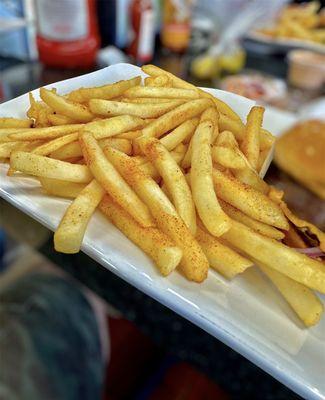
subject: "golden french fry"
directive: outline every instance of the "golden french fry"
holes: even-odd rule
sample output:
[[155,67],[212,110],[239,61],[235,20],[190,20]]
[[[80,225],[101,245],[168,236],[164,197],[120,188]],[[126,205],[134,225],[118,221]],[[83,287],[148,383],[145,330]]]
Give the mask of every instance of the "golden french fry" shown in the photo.
[[75,123],[79,123],[78,122],[64,115],[54,114],[49,114],[48,117],[49,122],[53,125],[56,126],[67,125]]
[[78,138],[78,132],[76,132],[60,137],[59,137],[39,146],[32,150],[32,153],[40,155],[46,156],[53,152],[54,152],[59,149],[63,146],[72,142],[76,141]]
[[231,131],[223,130],[225,131],[220,132],[220,133],[217,137],[214,143],[216,146],[220,146],[230,148],[238,148],[238,143],[234,135]]
[[53,113],[53,110],[46,104],[42,102],[38,101],[35,100],[32,93],[30,91],[29,95],[30,107],[26,113],[29,118],[33,121],[33,124],[36,128],[45,127],[49,126],[50,124],[48,117]]
[[40,96],[44,102],[56,112],[59,114],[61,114],[80,122],[88,122],[92,120],[94,116],[86,107],[78,103],[75,103],[57,94],[50,90],[44,88],[40,88]]
[[182,250],[183,256],[179,266],[181,270],[189,280],[200,282],[206,278],[209,264],[201,248],[184,223],[169,200],[155,181],[141,171],[137,163],[132,160],[132,158],[114,149],[110,149],[110,154],[105,153],[108,158],[148,206],[157,223],[158,227]]
[[159,98],[178,99],[182,99],[187,100],[196,99],[200,97],[197,90],[187,89],[181,89],[165,87],[150,87],[136,86],[127,90],[123,95],[130,98]]
[[231,148],[219,146],[213,146],[211,150],[212,157],[213,161],[220,164],[226,168],[228,168],[238,170],[246,168],[246,164],[244,160],[241,156],[237,154],[236,149],[237,148]]
[[251,109],[247,117],[247,121],[245,129],[245,134],[242,141],[241,145],[241,149],[245,155],[250,164],[254,170],[258,170],[258,165],[260,150],[260,130],[262,126],[263,121],[264,107],[255,106],[251,108]]
[[170,193],[172,201],[179,215],[190,230],[193,235],[195,235],[196,229],[196,217],[195,208],[190,189],[183,173],[177,163],[165,147],[157,139],[143,136],[140,141],[140,145],[143,152],[154,165],[163,179],[169,193]]
[[4,117],[0,118],[0,129],[5,128],[29,128],[33,125],[32,120],[28,119],[23,119],[11,118]]
[[49,140],[54,139],[78,131],[85,125],[81,124],[70,124],[72,125],[57,126],[40,128],[36,128],[24,130],[16,133],[11,133],[9,136],[10,140],[15,141],[21,141],[44,140]]
[[[112,164],[108,161],[99,145],[96,141],[91,132],[81,132],[79,139],[83,155],[90,169],[97,180],[116,202],[122,206],[138,223],[145,227],[153,226],[154,223],[147,207],[139,198],[122,177]],[[110,149],[108,146],[106,150]]]
[[137,116],[143,118],[155,118],[165,114],[167,112],[182,104],[183,102],[179,100],[174,100],[173,102],[158,104],[141,104],[129,103],[106,100],[92,99],[89,103],[90,110],[95,114],[106,116],[129,115]]
[[[245,125],[240,121],[231,119],[226,114],[220,114],[219,121],[219,131],[225,131],[223,130],[231,131],[239,142],[243,140],[245,133]],[[275,141],[275,137],[271,133],[264,129],[260,129],[260,149],[262,150],[271,148]]]
[[257,166],[257,171],[260,172],[263,166],[265,161],[269,155],[271,149],[265,149],[261,151],[260,150]]
[[124,98],[120,101],[122,102],[138,104],[158,104],[169,103],[175,100],[176,99],[164,98],[152,98],[154,97],[149,98],[143,97],[145,98]]
[[275,240],[264,236],[256,232],[250,228],[236,221],[232,220],[231,227],[223,236],[231,245],[270,268],[274,269],[290,278],[322,293],[325,293],[325,270],[322,263],[294,250]]
[[86,184],[84,183],[71,182],[63,180],[42,177],[38,177],[39,180],[44,191],[48,194],[60,197],[74,198],[78,196],[81,191],[86,187]]
[[[50,157],[61,160],[66,160],[72,158],[78,157],[82,157],[82,151],[78,140],[73,142],[69,143],[50,153]],[[102,149],[106,146],[110,146],[116,148],[121,151],[131,155],[132,151],[132,144],[126,139],[119,139],[114,137],[110,137],[112,138],[101,139],[98,143]]]
[[132,140],[137,138],[141,136],[142,134],[142,130],[136,130],[134,131],[130,131],[122,133],[116,136],[118,138],[128,139]]
[[113,223],[119,230],[153,259],[163,276],[169,275],[178,265],[182,257],[182,252],[180,248],[175,246],[168,236],[156,228],[152,227],[145,228],[140,225],[123,209],[108,196],[106,195],[100,204],[99,208]]
[[54,234],[54,246],[56,251],[69,254],[73,254],[79,252],[81,247],[84,235],[90,219],[103,197],[105,193],[104,189],[100,186],[96,180],[92,180],[77,196],[67,209],[57,229]]
[[156,77],[149,77],[145,78],[144,82],[144,86],[155,87],[172,87],[172,83],[168,76],[164,74]]
[[214,128],[210,121],[205,121],[200,123],[196,130],[192,139],[192,153],[190,179],[193,198],[198,213],[204,225],[211,234],[218,237],[228,230],[230,226],[228,217],[221,208],[214,190],[214,186],[212,176],[212,168],[211,145]]
[[263,235],[277,240],[282,240],[285,236],[285,234],[277,229],[269,225],[265,224],[250,217],[242,212],[236,208],[227,203],[222,200],[219,200],[220,204],[222,208],[228,216],[237,221],[242,223],[258,232]]
[[123,115],[101,120],[97,120],[89,123],[84,126],[84,130],[91,132],[94,135],[95,139],[101,139],[110,137],[115,136],[128,131],[142,128],[146,125],[146,121],[136,116],[126,115]]
[[141,77],[139,76],[128,80],[122,80],[115,83],[105,85],[98,87],[80,88],[69,93],[67,99],[80,103],[86,102],[94,98],[99,99],[103,99],[107,100],[121,95],[128,89],[133,86],[141,84]]
[[199,118],[193,118],[186,121],[181,124],[176,128],[165,136],[160,139],[160,142],[165,146],[167,150],[171,151],[172,150],[181,143],[191,136],[192,136],[199,122]]
[[87,166],[83,165],[73,164],[58,160],[50,159],[50,158],[22,151],[15,151],[11,154],[10,161],[10,165],[13,169],[21,172],[39,177],[44,177],[64,180],[73,182],[88,183],[93,178]]
[[253,262],[242,256],[224,244],[221,239],[213,236],[199,227],[197,229],[196,238],[200,245],[208,260],[211,267],[215,270],[220,273],[227,278],[230,279],[243,272],[249,267],[253,266]]
[[19,148],[23,142],[6,142],[4,143],[0,143],[0,158],[10,158],[11,153],[15,150],[19,149]]
[[203,112],[200,118],[201,123],[202,122],[205,121],[209,121],[213,124],[214,128],[211,141],[212,145],[214,143],[219,134],[219,129],[218,125],[219,117],[219,112],[218,112],[216,107],[209,107]]
[[318,323],[323,313],[324,308],[322,303],[311,289],[273,269],[266,266],[261,263],[257,264],[263,272],[272,282],[305,325],[308,327],[312,326]]
[[227,115],[231,118],[235,120],[240,120],[239,116],[225,103],[221,100],[216,98],[210,94],[181,79],[170,73],[160,68],[153,65],[148,64],[143,66],[142,69],[144,72],[151,76],[156,77],[163,74],[167,75],[170,78],[173,85],[176,88],[190,89],[198,91],[201,97],[204,97],[212,99],[216,106],[219,112]]
[[254,219],[269,225],[286,230],[289,228],[288,221],[278,205],[276,204],[265,195],[251,187],[242,183],[237,179],[222,172],[214,168],[213,173],[213,179],[217,196]]
[[147,125],[142,131],[144,136],[158,137],[178,126],[187,120],[196,116],[203,112],[207,108],[212,105],[210,99],[199,99],[197,100],[193,100],[179,106],[168,112]]

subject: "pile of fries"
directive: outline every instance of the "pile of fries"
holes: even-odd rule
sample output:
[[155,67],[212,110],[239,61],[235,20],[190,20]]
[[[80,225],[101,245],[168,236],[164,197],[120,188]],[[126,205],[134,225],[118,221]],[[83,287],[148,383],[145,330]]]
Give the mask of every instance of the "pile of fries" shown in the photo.
[[287,6],[282,9],[273,27],[260,29],[259,32],[274,38],[290,38],[313,42],[321,44],[325,44],[325,11],[319,12],[320,4],[317,0],[309,3],[290,5]]
[[36,101],[31,94],[27,120],[0,118],[0,155],[9,165],[8,174],[14,177],[28,174],[38,178],[44,191],[51,195],[74,199],[67,209],[54,235],[55,249],[60,252],[75,253],[79,251],[89,221],[97,208],[125,235],[151,257],[162,274],[166,276],[177,268],[189,280],[201,282],[206,278],[210,267],[230,280],[256,263],[279,290],[306,326],[317,323],[324,309],[313,290],[325,293],[325,266],[317,259],[313,259],[295,249],[309,247],[305,238],[312,238],[314,245],[325,250],[325,235],[314,226],[298,218],[291,213],[282,199],[283,193],[267,184],[259,175],[275,139],[268,131],[262,128],[264,108],[255,106],[250,111],[245,124],[227,104],[200,89],[153,65],[146,65],[142,69],[148,76],[141,85],[141,76],[99,87],[82,88],[60,96],[55,89],[40,88],[40,101]]

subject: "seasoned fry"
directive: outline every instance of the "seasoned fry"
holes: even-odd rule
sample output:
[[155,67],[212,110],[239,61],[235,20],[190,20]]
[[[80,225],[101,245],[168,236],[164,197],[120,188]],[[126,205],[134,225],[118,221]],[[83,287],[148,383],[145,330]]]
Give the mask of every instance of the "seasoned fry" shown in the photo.
[[[78,140],[73,142],[69,143],[54,151],[50,153],[50,157],[61,160],[66,160],[70,158],[82,157],[82,151]],[[126,139],[120,139],[113,137],[111,138],[101,139],[98,143],[102,149],[106,146],[110,146],[115,148],[127,154],[131,154],[132,150],[132,146],[130,142]]]
[[192,141],[192,149],[191,170],[190,177],[192,193],[195,205],[198,213],[204,225],[211,234],[218,237],[228,230],[230,226],[228,217],[221,208],[214,190],[212,175],[212,168],[211,145],[212,137],[214,128],[210,121],[205,121],[200,123],[194,134]]
[[130,131],[120,134],[115,137],[119,138],[128,139],[132,140],[137,138],[141,136],[142,134],[142,130],[136,130],[134,131]]
[[97,140],[114,136],[131,130],[140,129],[146,125],[146,121],[136,116],[126,115],[122,115],[106,119],[94,121],[89,123],[84,126],[84,130],[92,133]]
[[23,142],[7,142],[3,143],[0,143],[0,158],[9,158],[12,152],[13,151],[19,149]]
[[128,103],[143,104],[157,104],[170,103],[170,102],[175,100],[176,99],[164,98],[156,98],[150,97],[152,98],[147,98],[143,97],[145,98],[124,98],[120,100],[120,101]]
[[67,209],[54,235],[54,246],[56,251],[64,253],[71,254],[79,252],[86,229],[90,219],[95,210],[102,199],[105,193],[104,189],[98,184],[96,180],[92,180],[77,196]]
[[79,139],[83,155],[91,171],[96,179],[117,203],[123,207],[138,223],[145,227],[153,226],[154,223],[147,207],[138,197],[117,171],[113,165],[108,160],[92,134],[89,132],[82,132]]
[[69,198],[73,198],[77,197],[82,190],[86,187],[86,184],[82,183],[71,182],[63,180],[47,178],[43,177],[38,177],[39,180],[44,190],[47,194],[56,196]]
[[28,119],[23,119],[11,118],[4,117],[0,118],[0,129],[5,128],[30,128],[32,125],[32,120]]
[[245,134],[242,141],[241,146],[241,150],[242,150],[253,169],[258,170],[258,165],[260,150],[260,130],[262,126],[263,121],[264,107],[253,106],[247,117],[247,121],[245,129]]
[[137,116],[143,118],[155,118],[160,116],[173,109],[183,103],[183,102],[179,100],[175,100],[171,102],[159,104],[137,104],[121,102],[105,100],[96,99],[92,99],[89,103],[90,110],[95,114],[106,116],[129,115]]
[[85,125],[81,124],[70,124],[72,125],[57,126],[22,130],[16,133],[11,133],[9,136],[10,140],[15,141],[20,141],[43,140],[49,140],[57,138],[78,131]]
[[182,250],[183,256],[179,266],[181,270],[189,280],[200,282],[206,278],[209,264],[197,241],[195,240],[169,200],[154,180],[143,173],[138,165],[129,157],[111,148],[109,159],[133,188],[140,197],[148,206],[157,223],[158,227],[166,234],[170,237],[173,242]]
[[307,327],[313,326],[319,322],[324,310],[324,306],[312,290],[298,282],[289,278],[281,273],[260,263],[259,266],[263,273],[268,277],[283,296],[298,316]]
[[171,80],[173,85],[175,88],[190,89],[198,91],[201,97],[211,98],[217,107],[218,111],[227,115],[231,118],[235,120],[240,120],[239,116],[225,103],[219,99],[216,98],[210,94],[202,90],[197,88],[193,85],[158,67],[149,64],[142,67],[142,70],[146,73],[151,76],[156,77],[163,74],[167,75]]
[[218,197],[240,210],[252,218],[269,225],[282,229],[287,230],[289,227],[287,220],[279,207],[265,195],[249,186],[242,183],[235,178],[224,173],[214,168],[213,173],[213,180],[215,185],[215,189]]
[[[244,124],[240,121],[234,120],[230,118],[224,114],[220,114],[219,123],[219,130],[222,131],[226,130],[231,131],[235,136],[240,143],[243,139],[245,134],[245,128]],[[275,139],[271,134],[271,133],[264,129],[260,129],[260,149],[262,150],[266,149],[270,149],[274,143]]]
[[76,133],[69,134],[61,137],[59,137],[39,146],[32,150],[32,153],[40,155],[46,156],[55,151],[63,146],[72,142],[78,139],[78,132],[74,132]]
[[139,76],[131,79],[119,81],[115,83],[105,85],[98,87],[80,88],[69,93],[68,99],[79,103],[83,103],[95,98],[98,99],[103,99],[107,100],[116,97],[120,96],[128,89],[134,86],[139,85],[141,81],[141,77]]
[[50,159],[50,158],[22,151],[16,151],[11,154],[10,161],[10,167],[21,172],[39,177],[44,177],[64,180],[73,182],[88,183],[93,178],[87,166],[83,165],[73,164],[58,160]]
[[160,137],[165,133],[178,126],[187,120],[196,116],[203,112],[207,108],[211,105],[211,101],[207,99],[199,99],[190,101],[177,107],[173,110],[168,112],[147,125],[143,130],[143,136]]
[[194,118],[184,122],[172,131],[160,139],[160,142],[165,146],[167,150],[171,151],[172,150],[177,146],[184,141],[189,137],[192,136],[198,124],[199,120],[198,118]]
[[232,220],[231,227],[223,236],[231,245],[255,259],[260,263],[278,271],[292,279],[305,285],[310,288],[320,291],[321,293],[325,293],[325,270],[322,263],[294,250],[275,240],[264,236],[254,231],[250,228],[236,221]]
[[196,231],[196,217],[195,208],[190,189],[182,171],[176,162],[168,151],[157,139],[153,138],[143,137],[140,142],[140,145],[143,152],[154,165],[163,179],[168,191],[171,195],[172,201],[179,215],[183,220],[194,236]]
[[91,121],[94,117],[88,109],[84,106],[78,103],[74,103],[59,95],[50,90],[44,88],[40,88],[40,96],[44,102],[50,106],[53,110],[59,114],[61,114],[80,122],[87,122]]
[[79,122],[72,119],[64,115],[54,114],[49,114],[48,117],[49,122],[53,125],[56,126],[66,125],[76,123],[78,123]]
[[236,208],[227,203],[222,200],[219,200],[220,204],[222,208],[228,216],[237,221],[242,223],[258,232],[263,235],[277,240],[282,240],[285,236],[283,232],[269,225],[265,224],[250,217],[242,212]]
[[144,86],[155,87],[172,87],[172,83],[169,77],[166,74],[155,77],[149,77],[145,78],[144,82]]
[[136,86],[127,90],[123,95],[130,98],[158,98],[179,99],[183,99],[187,100],[196,99],[200,97],[197,90],[187,89],[182,89],[162,87],[150,87]]
[[180,248],[175,246],[169,237],[156,228],[152,227],[148,227],[146,228],[141,226],[107,195],[106,195],[100,204],[100,209],[114,224],[120,231],[139,247],[154,260],[162,275],[167,276],[177,267],[182,257],[182,252]]
[[218,272],[228,279],[232,279],[237,275],[245,271],[249,267],[253,266],[253,262],[242,256],[237,253],[222,242],[222,239],[218,238],[218,239],[199,227],[197,229],[196,238],[200,245],[208,260],[211,267]]
[[238,170],[239,169],[240,170],[246,168],[246,164],[244,159],[237,153],[236,148],[235,149],[226,147],[218,146],[213,146],[211,150],[212,157],[213,161],[227,168]]

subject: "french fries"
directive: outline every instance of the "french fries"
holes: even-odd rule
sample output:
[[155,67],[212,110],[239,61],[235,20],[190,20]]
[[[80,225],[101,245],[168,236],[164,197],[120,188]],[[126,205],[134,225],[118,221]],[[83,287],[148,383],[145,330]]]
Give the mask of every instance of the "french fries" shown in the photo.
[[8,118],[2,117],[4,118],[0,118],[0,129],[5,128],[29,128],[33,125],[32,120],[28,119],[24,119]]
[[104,189],[98,184],[96,180],[92,180],[78,195],[67,209],[54,235],[54,246],[57,251],[69,254],[71,254],[79,252],[86,229],[89,221],[91,217],[105,193]]
[[216,192],[220,198],[243,212],[252,218],[269,225],[286,230],[290,227],[284,215],[279,206],[273,202],[265,195],[242,183],[235,178],[216,169],[213,169],[213,179]]
[[178,99],[196,99],[200,97],[198,92],[196,90],[188,89],[181,89],[165,87],[150,87],[136,86],[127,90],[123,95],[130,98],[155,98]]
[[155,138],[151,138],[143,137],[140,143],[143,152],[154,165],[163,179],[168,191],[172,197],[172,201],[179,215],[183,220],[194,236],[196,231],[196,217],[195,208],[190,189],[182,171],[167,149]]
[[182,257],[182,252],[180,248],[174,245],[172,241],[168,237],[155,227],[143,227],[136,222],[124,209],[118,206],[107,194],[102,201],[99,208],[114,224],[119,230],[139,247],[154,260],[156,264],[163,276],[169,275],[178,265]]
[[96,99],[92,99],[89,103],[90,110],[95,114],[106,116],[129,115],[137,116],[143,118],[155,118],[163,115],[167,112],[182,104],[182,101],[176,100],[167,103],[157,104],[138,104]]
[[192,139],[192,152],[190,177],[192,193],[195,205],[198,213],[204,225],[211,234],[218,237],[228,230],[230,226],[229,219],[220,206],[214,188],[212,174],[211,144],[214,127],[210,121],[204,121],[199,124]]
[[303,254],[296,251],[273,239],[264,236],[254,231],[250,228],[236,221],[232,220],[231,227],[222,237],[233,246],[264,265],[277,271],[302,284],[321,293],[325,293],[325,269],[321,263]]
[[312,290],[307,287],[284,275],[283,274],[260,263],[259,266],[263,273],[268,277],[283,296],[298,316],[308,328],[318,323],[324,310],[324,306]]
[[123,80],[118,82],[98,87],[86,88],[81,88],[73,91],[68,94],[68,99],[75,102],[82,103],[86,102],[92,99],[103,99],[108,100],[120,96],[128,89],[134,86],[139,85],[141,81],[141,77],[137,77],[127,80]]
[[93,116],[87,108],[81,104],[72,102],[57,94],[50,90],[44,88],[40,88],[40,96],[44,102],[56,112],[63,115],[73,119],[74,120],[82,122],[88,122],[92,120]]
[[181,270],[188,279],[197,282],[201,282],[206,278],[209,265],[207,260],[201,248],[183,221],[178,214],[173,206],[154,180],[142,172],[139,166],[129,157],[111,148],[110,154],[105,153],[109,159],[133,188],[139,196],[148,206],[155,219],[158,226],[183,252],[183,256],[179,266]]
[[72,182],[86,183],[91,182],[92,176],[87,166],[83,165],[73,164],[59,160],[55,160],[50,158],[39,155],[21,151],[16,151],[11,154],[10,161],[10,165],[13,169],[33,176],[59,179]]
[[263,121],[264,107],[253,106],[247,117],[247,121],[245,130],[245,134],[241,144],[241,148],[247,159],[254,170],[258,170],[258,165],[260,150],[260,131]]
[[81,133],[80,138],[80,143],[83,155],[89,168],[95,177],[101,184],[108,194],[109,193],[115,201],[128,211],[133,218],[140,224],[145,227],[153,226],[154,223],[147,207],[138,197],[120,175],[112,164],[108,161],[99,145],[97,143],[92,133],[86,131]]
[[190,101],[177,107],[173,110],[168,112],[147,125],[142,132],[144,136],[159,137],[165,133],[178,126],[187,120],[196,116],[203,112],[207,108],[213,103],[208,99],[199,99],[197,100]]
[[60,197],[73,198],[77,197],[82,190],[86,187],[86,184],[82,183],[71,182],[63,180],[50,178],[38,177],[39,180],[43,189],[47,194],[56,196]]
[[[152,259],[162,275],[166,276],[177,270],[190,280],[199,283],[207,277],[209,267],[229,280],[256,264],[275,286],[305,325],[310,326],[318,322],[324,309],[313,290],[325,293],[325,269],[321,262],[298,252],[296,248],[307,248],[310,242],[325,251],[325,234],[311,224],[296,217],[283,201],[283,192],[267,184],[261,177],[270,157],[274,138],[262,125],[264,108],[253,107],[248,116],[246,126],[228,105],[207,93],[163,70],[151,65],[142,67],[148,75],[142,87],[140,77],[96,87],[84,87],[63,95],[55,90],[40,89],[41,101],[36,101],[31,93],[27,119],[16,119],[5,116],[0,118],[0,161],[10,163],[7,175],[15,177],[21,173],[36,177],[46,195],[73,199],[63,216],[54,236],[55,250],[67,253],[79,252],[89,223],[96,209],[100,210],[120,231]],[[301,23],[306,28],[314,23],[311,18]],[[111,234],[112,227],[108,224],[107,235]],[[322,253],[315,248],[316,256]]]
[[253,266],[253,262],[237,253],[223,243],[219,237],[218,239],[202,229],[203,228],[198,227],[197,229],[196,238],[200,245],[208,260],[211,267],[215,270],[220,273],[228,279],[233,279],[237,275],[245,271],[249,267]]

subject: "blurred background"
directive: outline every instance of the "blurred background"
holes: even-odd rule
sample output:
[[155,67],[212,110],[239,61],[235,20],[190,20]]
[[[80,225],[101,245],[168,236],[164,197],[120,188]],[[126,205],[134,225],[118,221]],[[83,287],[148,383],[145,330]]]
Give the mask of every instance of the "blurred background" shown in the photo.
[[[0,320],[5,322],[0,327],[0,399],[9,399],[269,399],[298,399],[298,396],[226,346],[102,268],[84,254],[70,256],[54,252],[51,232],[4,201],[0,200],[1,213],[0,240]],[[198,86],[218,88],[250,98],[272,110],[276,119],[289,121],[322,120],[325,114],[325,18],[324,1],[292,2],[280,0],[10,0],[0,0],[0,103],[42,86],[122,62],[140,65],[153,63]],[[324,229],[325,225],[324,185],[316,190],[272,163],[266,177],[267,181],[286,191],[286,201],[293,211]],[[324,123],[319,130],[324,144]]]

